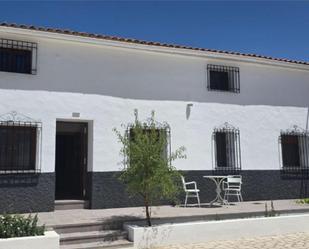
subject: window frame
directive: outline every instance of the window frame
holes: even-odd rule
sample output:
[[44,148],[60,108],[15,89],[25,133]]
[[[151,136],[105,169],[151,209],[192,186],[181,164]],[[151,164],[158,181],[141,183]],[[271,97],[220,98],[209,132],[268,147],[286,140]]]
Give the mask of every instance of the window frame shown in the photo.
[[[170,158],[171,152],[171,131],[170,126],[166,123],[160,123],[156,122],[155,127],[151,126],[154,124],[143,123],[143,129],[147,130],[151,130],[153,128],[161,132],[163,131],[165,132],[166,140],[166,149],[164,155],[166,158],[167,159],[172,159]],[[125,132],[125,136],[129,139],[130,139],[131,130],[134,128],[135,124],[133,123],[128,125]],[[128,158],[124,158],[124,164],[126,168],[130,163]],[[171,160],[169,160],[169,164],[171,165]]]
[[[212,165],[213,169],[216,173],[220,172],[225,173],[239,173],[241,170],[241,156],[240,135],[240,130],[237,128],[231,125],[226,122],[221,126],[214,128],[212,135]],[[225,147],[226,155],[227,166],[223,167],[218,165],[217,141],[216,134],[218,133],[222,133],[229,134],[229,138],[232,140],[233,146],[233,152],[228,153],[228,147],[226,142],[226,149]],[[227,159],[231,157],[232,153],[233,155],[233,160]],[[229,166],[227,165],[231,163],[235,165]]]
[[[280,170],[284,172],[298,173],[305,172],[309,172],[309,132],[295,125],[292,129],[282,130],[281,129],[280,134],[278,140],[279,160]],[[298,157],[299,165],[285,165],[283,152],[283,136],[293,136],[297,138]]]
[[[208,91],[228,92],[233,93],[240,93],[240,71],[239,67],[226,66],[222,65],[207,64],[207,87]],[[223,72],[228,74],[228,89],[226,90],[213,87],[211,81],[211,72]]]
[[37,74],[37,53],[38,47],[37,43],[33,42],[16,40],[1,38],[0,39],[0,48],[3,49],[7,49],[25,51],[29,51],[31,52],[30,65],[31,63],[29,72],[19,72],[17,69],[16,71],[10,70],[1,70],[1,68],[0,67],[0,72],[15,73],[20,74],[33,75]]
[[[14,128],[19,129],[28,128],[35,129],[35,137],[33,138],[31,132],[30,134],[30,138],[35,140],[35,142],[31,143],[30,141],[30,148],[32,145],[32,149],[29,150],[29,157],[33,157],[29,162],[34,164],[32,169],[32,167],[28,169],[25,165],[18,168],[19,167],[13,168],[4,168],[0,167],[0,175],[3,174],[7,174],[30,173],[37,173],[41,172],[41,152],[42,126],[41,122],[21,121],[16,121],[10,120],[6,121],[0,120],[0,127],[16,127]],[[11,147],[15,149],[17,148],[17,144],[16,147],[12,146],[12,142],[11,142],[5,146],[10,147]],[[16,162],[20,159],[15,160],[11,159],[13,160],[9,163]],[[30,154],[34,153],[34,155]],[[2,160],[1,157],[0,160]]]

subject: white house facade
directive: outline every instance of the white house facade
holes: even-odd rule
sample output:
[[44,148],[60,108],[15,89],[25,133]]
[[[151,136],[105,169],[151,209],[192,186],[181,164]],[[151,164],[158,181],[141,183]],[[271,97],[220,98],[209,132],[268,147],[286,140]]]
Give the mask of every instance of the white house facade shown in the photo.
[[117,175],[122,168],[121,145],[117,141],[113,128],[124,129],[120,126],[134,121],[133,111],[137,109],[141,120],[148,118],[153,109],[159,122],[168,122],[170,126],[170,145],[172,150],[185,145],[187,159],[176,161],[175,166],[185,174],[188,179],[197,181],[200,189],[202,202],[209,202],[214,194],[212,183],[204,179],[202,175],[235,173],[243,175],[243,199],[250,200],[296,198],[307,195],[307,171],[309,167],[309,137],[308,133],[309,99],[309,63],[217,51],[190,48],[59,30],[1,24],[0,30],[0,212],[52,211],[56,199],[81,199],[89,201],[89,208],[105,208],[135,206],[141,205],[139,198],[128,195],[123,184],[119,182]]

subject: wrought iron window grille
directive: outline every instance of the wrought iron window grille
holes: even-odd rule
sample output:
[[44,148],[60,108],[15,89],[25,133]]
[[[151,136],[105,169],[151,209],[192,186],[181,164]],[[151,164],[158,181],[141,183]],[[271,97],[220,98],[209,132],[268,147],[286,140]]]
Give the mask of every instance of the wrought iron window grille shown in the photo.
[[213,169],[217,174],[220,172],[224,174],[227,173],[229,174],[238,173],[241,171],[241,161],[240,138],[240,133],[239,129],[233,126],[226,122],[222,125],[214,129],[212,136],[212,147],[211,145],[212,153],[212,163]]
[[207,89],[210,91],[217,91],[230,92],[239,93],[240,91],[240,71],[238,67],[225,66],[221,65],[216,65],[208,64],[207,67]]
[[32,42],[15,40],[0,38],[0,71],[29,74],[37,74],[37,60],[38,56],[37,53],[38,47],[37,43]]
[[294,125],[291,129],[281,130],[280,135],[278,139],[279,161],[280,168],[283,173],[300,174],[304,175],[308,175],[309,171],[309,132],[306,130]]
[[[154,129],[159,131],[163,131],[165,135],[166,139],[166,151],[164,152],[164,156],[165,158],[170,159],[171,151],[171,130],[169,125],[165,122],[160,122],[154,121],[150,118],[143,122],[141,122],[143,130],[149,130]],[[132,129],[135,127],[135,123],[130,123],[126,126],[125,135],[128,139],[130,139]],[[130,163],[128,158],[126,156],[123,163],[126,168],[129,164]],[[170,165],[171,163],[171,161],[169,160]]]
[[7,113],[0,116],[0,174],[37,173],[41,172],[41,166],[42,122],[34,120],[22,114],[12,111],[14,112]]

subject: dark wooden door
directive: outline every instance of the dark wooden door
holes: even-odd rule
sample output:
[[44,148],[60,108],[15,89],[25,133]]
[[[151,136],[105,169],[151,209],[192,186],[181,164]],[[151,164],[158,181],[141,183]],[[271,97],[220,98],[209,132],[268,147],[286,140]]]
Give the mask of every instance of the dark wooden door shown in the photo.
[[71,129],[75,131],[57,132],[56,139],[56,199],[84,199],[85,193],[86,156],[87,152],[86,147],[86,137],[84,128],[76,132],[76,129]]

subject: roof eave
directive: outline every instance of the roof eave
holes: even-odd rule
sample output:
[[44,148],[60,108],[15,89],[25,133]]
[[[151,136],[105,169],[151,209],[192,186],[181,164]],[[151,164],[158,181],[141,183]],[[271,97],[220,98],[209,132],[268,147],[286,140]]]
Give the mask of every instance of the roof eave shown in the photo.
[[92,37],[86,37],[69,34],[65,34],[54,32],[28,29],[12,27],[0,26],[0,32],[7,32],[8,34],[29,36],[30,35],[39,38],[44,38],[85,43],[114,47],[140,50],[159,53],[164,53],[181,55],[186,56],[201,57],[210,59],[225,60],[258,64],[288,68],[293,69],[304,70],[309,71],[309,65],[264,58],[255,57],[238,54],[230,54],[222,52],[215,52],[209,51],[197,50],[186,48],[181,48],[169,47],[145,44],[140,44],[131,42],[123,41],[117,41],[109,39],[105,39]]

